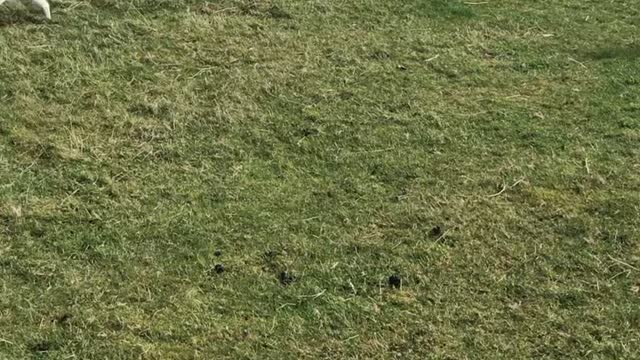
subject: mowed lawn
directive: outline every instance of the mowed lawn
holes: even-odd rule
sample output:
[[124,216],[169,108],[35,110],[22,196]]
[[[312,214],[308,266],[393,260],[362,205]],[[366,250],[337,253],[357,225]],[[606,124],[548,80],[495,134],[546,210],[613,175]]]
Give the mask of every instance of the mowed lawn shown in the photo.
[[640,346],[640,8],[635,1],[569,0],[511,0],[467,2],[452,0],[87,0],[52,0],[53,23],[25,7],[0,6],[0,359],[638,359]]

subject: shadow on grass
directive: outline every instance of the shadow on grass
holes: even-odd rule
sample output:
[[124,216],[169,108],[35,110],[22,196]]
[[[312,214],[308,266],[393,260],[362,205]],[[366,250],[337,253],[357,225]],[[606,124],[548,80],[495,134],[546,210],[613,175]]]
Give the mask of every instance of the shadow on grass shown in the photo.
[[13,26],[27,24],[41,24],[45,23],[46,19],[34,15],[29,13],[23,12],[14,12],[10,13],[6,12],[0,12],[0,28],[9,26]]
[[621,46],[607,46],[601,47],[591,51],[586,52],[586,56],[591,59],[596,60],[621,59],[631,60],[634,59],[640,59],[640,44],[631,44],[633,45]]

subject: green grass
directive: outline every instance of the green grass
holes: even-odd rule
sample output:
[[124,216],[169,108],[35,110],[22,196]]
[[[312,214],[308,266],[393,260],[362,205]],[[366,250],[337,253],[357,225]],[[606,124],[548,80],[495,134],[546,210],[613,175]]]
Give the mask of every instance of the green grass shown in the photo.
[[[218,0],[66,0],[52,2],[53,23],[22,7],[0,7],[0,359],[241,359],[349,358],[370,359],[635,359],[640,352],[640,13],[633,1],[554,0],[466,2],[450,0]],[[386,284],[391,274],[402,276],[401,290]],[[279,281],[284,271],[294,278],[287,286]],[[215,264],[225,264],[225,273],[211,271]]]

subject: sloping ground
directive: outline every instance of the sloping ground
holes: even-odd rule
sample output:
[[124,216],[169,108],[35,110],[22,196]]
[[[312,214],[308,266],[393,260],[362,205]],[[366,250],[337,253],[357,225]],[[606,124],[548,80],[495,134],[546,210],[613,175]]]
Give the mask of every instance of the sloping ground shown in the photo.
[[[0,7],[0,358],[156,359],[237,358],[630,359],[638,357],[640,333],[640,12],[633,2],[559,0],[466,2],[439,0],[187,1],[183,0],[75,1],[52,2],[54,22],[44,22],[40,14],[15,7]],[[398,289],[387,284],[394,273],[402,284]]]

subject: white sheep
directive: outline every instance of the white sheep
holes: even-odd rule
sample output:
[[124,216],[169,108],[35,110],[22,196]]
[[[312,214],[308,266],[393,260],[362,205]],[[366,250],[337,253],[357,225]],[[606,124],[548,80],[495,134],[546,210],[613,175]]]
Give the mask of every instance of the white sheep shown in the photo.
[[[33,5],[43,10],[45,15],[47,19],[51,20],[50,8],[49,4],[47,0],[31,0]],[[4,3],[4,2],[8,0],[0,0],[0,5]]]

